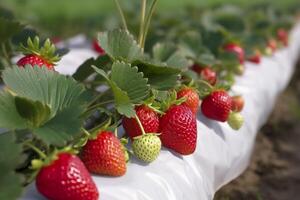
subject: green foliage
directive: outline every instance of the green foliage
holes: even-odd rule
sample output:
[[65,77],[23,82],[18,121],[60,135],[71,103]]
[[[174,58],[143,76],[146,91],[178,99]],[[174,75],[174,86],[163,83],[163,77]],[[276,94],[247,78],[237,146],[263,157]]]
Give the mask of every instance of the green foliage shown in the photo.
[[110,59],[107,55],[103,55],[105,56],[98,56],[100,57],[96,58],[97,59],[91,58],[87,60],[77,68],[76,72],[73,74],[73,78],[78,81],[83,81],[91,75],[95,71],[89,66],[94,66],[103,68],[105,66],[109,63]]
[[26,121],[25,119],[21,117],[17,110],[17,108],[15,104],[15,97],[11,94],[8,92],[1,91],[0,94],[0,127],[5,128],[3,127],[10,129],[22,129],[26,127],[27,126]]
[[9,89],[15,96],[13,96],[8,93],[4,93],[0,99],[4,104],[1,114],[0,123],[2,127],[14,129],[22,129],[26,128],[30,129],[41,139],[47,144],[62,145],[71,140],[80,133],[80,129],[82,122],[80,115],[83,111],[85,103],[84,94],[85,89],[73,79],[59,74],[44,67],[41,68],[37,66],[33,67],[29,65],[22,69],[16,66],[3,71],[3,80]]
[[129,64],[121,62],[115,62],[112,66],[112,70],[110,76],[101,69],[97,68],[93,66],[94,70],[99,74],[104,77],[110,86],[114,94],[116,106],[116,108],[120,114],[125,115],[128,117],[134,117],[135,113],[134,108],[134,104],[142,103],[140,102],[149,96],[149,86],[147,83],[147,79],[144,78],[143,73],[139,72],[137,67],[133,67]]
[[119,30],[115,30],[101,33],[98,36],[99,44],[109,56],[114,60],[118,60],[126,62],[131,62],[135,60],[141,59],[145,58],[142,50],[135,40],[133,36],[127,31],[123,30]]
[[6,132],[8,133],[4,133],[0,134],[0,190],[0,199],[10,200],[17,199],[21,194],[23,189],[22,186],[22,177],[21,175],[16,173],[15,170],[17,167],[21,162],[23,160],[21,155],[22,151],[21,145],[16,143],[14,134],[10,132]]
[[0,44],[7,41],[9,39],[13,36],[21,31],[23,27],[19,22],[13,20],[5,19],[0,17]]

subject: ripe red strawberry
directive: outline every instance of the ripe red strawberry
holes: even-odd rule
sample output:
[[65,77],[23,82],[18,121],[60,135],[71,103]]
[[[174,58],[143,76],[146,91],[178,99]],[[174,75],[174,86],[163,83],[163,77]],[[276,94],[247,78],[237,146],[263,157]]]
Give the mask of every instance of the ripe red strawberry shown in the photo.
[[256,50],[254,54],[255,55],[250,56],[248,59],[248,61],[258,64],[260,63],[261,59],[261,54],[259,50]]
[[267,46],[265,50],[266,54],[269,55],[273,54],[276,50],[277,48],[277,44],[276,40],[272,39],[269,39],[267,43]]
[[[135,108],[136,113],[146,133],[158,133],[159,131],[159,118],[157,113],[146,105],[140,105]],[[142,132],[135,118],[130,118],[124,117],[122,121],[122,124],[126,132],[131,139],[142,134]]]
[[235,53],[239,60],[240,64],[243,64],[245,59],[245,54],[243,48],[237,44],[233,43],[229,43],[224,46],[224,50],[230,52]]
[[211,69],[212,68],[206,67],[202,69],[201,74],[200,74],[202,79],[208,82],[209,84],[214,85],[215,85],[217,80],[217,76],[216,72]]
[[190,108],[193,114],[196,115],[199,108],[199,104],[200,100],[199,101],[199,96],[195,89],[189,87],[185,87],[181,89],[181,90],[177,92],[177,99],[184,97],[186,98],[186,101],[181,104],[185,105]]
[[166,147],[171,149],[178,153],[183,155],[187,155],[192,154],[195,150],[196,146],[197,134],[196,119],[194,115],[188,107],[184,105],[173,105],[167,110],[166,114],[161,117],[160,122],[161,129],[161,133],[160,137],[163,145]]
[[244,101],[243,97],[238,95],[239,96],[233,96],[232,99],[232,103],[231,110],[235,112],[241,112],[244,106]]
[[277,37],[280,42],[282,42],[283,45],[286,46],[288,45],[288,34],[286,30],[282,28],[281,28],[277,30]]
[[54,68],[55,63],[59,61],[60,57],[57,55],[55,51],[56,51],[55,46],[51,43],[49,39],[47,39],[44,43],[42,47],[40,47],[39,37],[35,37],[33,41],[29,38],[28,37],[27,43],[27,47],[21,44],[21,48],[25,56],[20,59],[17,63],[18,66],[23,67],[26,65],[33,65],[31,66],[37,65],[41,67],[45,65],[48,69],[53,70]]
[[36,65],[41,66],[45,65],[48,69],[53,69],[54,67],[54,65],[50,63],[46,62],[48,61],[44,59],[40,56],[32,54],[28,55],[27,55],[21,58],[17,63],[18,66],[23,66],[28,65],[28,64],[33,66]]
[[200,65],[196,64],[195,63],[192,67],[192,70],[196,72],[197,74],[201,76],[201,78],[209,83],[209,84],[214,85],[215,85],[215,84],[217,80],[217,76],[216,72],[209,67],[201,67]]
[[43,167],[39,172],[36,178],[36,186],[39,192],[49,199],[54,200],[98,200],[99,194],[97,188],[85,166],[77,156],[66,153],[61,153],[57,155],[57,159],[53,161],[50,165]]
[[112,132],[106,131],[98,133],[97,138],[88,140],[87,144],[83,148],[81,152],[80,156],[83,162],[87,168],[91,173],[106,175],[113,176],[123,176],[126,172],[126,164],[125,153],[123,149],[122,145],[118,138]]
[[97,40],[98,39],[94,39],[92,43],[93,49],[101,55],[104,55],[105,53],[104,49],[102,49]]
[[199,75],[200,75],[203,68],[203,67],[196,63],[193,65],[192,64],[191,70],[192,70],[198,74]]
[[228,119],[229,114],[231,110],[231,106],[232,102],[231,98],[226,91],[222,90],[215,90],[217,91],[213,91],[210,95],[206,96],[202,102],[201,107],[202,113],[208,118],[219,121],[224,122]]

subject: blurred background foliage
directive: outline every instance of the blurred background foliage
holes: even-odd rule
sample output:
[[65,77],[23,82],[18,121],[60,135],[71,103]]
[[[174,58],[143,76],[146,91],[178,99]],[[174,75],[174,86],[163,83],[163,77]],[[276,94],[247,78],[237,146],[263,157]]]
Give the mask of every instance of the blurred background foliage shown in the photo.
[[[90,34],[103,29],[110,29],[119,26],[119,16],[115,7],[113,0],[31,0],[0,0],[0,7],[2,7],[13,12],[17,19],[26,24],[29,24],[36,28],[47,36],[52,36],[68,37],[80,33]],[[198,7],[217,6],[220,4],[224,4],[224,0],[159,0],[158,12],[165,14],[168,13],[180,12],[183,7]],[[296,4],[300,4],[299,0],[247,0],[227,0],[226,3],[229,4],[244,6],[250,6],[256,4],[271,4],[281,9],[288,9],[298,7]],[[136,17],[139,13],[139,5],[140,0],[121,0],[122,5],[128,13],[131,13],[131,17]]]

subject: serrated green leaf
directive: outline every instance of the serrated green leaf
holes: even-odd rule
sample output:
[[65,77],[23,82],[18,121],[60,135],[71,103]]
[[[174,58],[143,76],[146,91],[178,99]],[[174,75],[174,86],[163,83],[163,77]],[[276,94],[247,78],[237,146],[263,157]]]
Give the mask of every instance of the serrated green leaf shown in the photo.
[[144,76],[142,72],[138,72],[138,68],[125,63],[115,62],[112,66],[111,76],[111,80],[123,91],[125,91],[128,95],[132,103],[139,103],[143,100],[148,97],[149,93],[149,86],[147,83],[148,81]]
[[56,116],[42,126],[33,130],[33,131],[36,135],[38,137],[44,141],[48,144],[53,144],[59,146],[61,146],[66,145],[67,141],[71,141],[73,138],[77,137],[80,133],[80,129],[82,125],[83,122],[79,115],[83,112],[83,110],[82,106],[77,106],[73,105],[73,106],[66,108],[58,113],[57,112]]
[[35,101],[40,101],[41,103],[49,106],[51,110],[51,117],[55,116],[56,113],[65,108],[75,104],[80,105],[82,104],[82,95],[85,90],[83,86],[77,83],[73,78],[65,76],[51,70],[49,70],[45,67],[40,67],[36,66],[32,67],[28,65],[24,69],[16,66],[10,68],[3,71],[3,79],[6,85],[15,93],[19,96]]
[[104,32],[99,34],[98,39],[100,45],[109,56],[115,60],[119,60],[127,62],[131,62],[138,59],[143,59],[144,57],[142,49],[140,47],[134,39],[134,38],[128,31],[122,30],[111,30],[113,31]]
[[13,36],[22,30],[23,26],[20,23],[13,20],[6,19],[2,18],[0,18],[0,43],[2,43],[6,41]]
[[189,67],[188,66],[188,61],[182,53],[175,44],[171,43],[157,43],[153,48],[153,58],[155,62],[162,63],[166,63],[167,66],[181,69]]
[[[73,78],[58,74],[57,72],[51,71],[44,67],[41,68],[37,66],[33,67],[29,66],[23,68],[15,67],[5,70],[3,76],[4,81],[7,85],[18,97],[17,103],[19,107],[18,110],[23,117],[32,123],[27,124],[27,128],[32,129],[34,134],[48,144],[62,145],[71,140],[80,133],[80,128],[83,123],[80,117],[83,111],[85,103],[85,90],[83,86],[77,83]],[[23,101],[25,97],[27,100]]]
[[50,117],[51,113],[50,108],[46,105],[45,105],[38,101],[34,101],[24,98],[19,97],[15,97],[15,103],[17,110],[21,117],[27,120],[28,122],[29,127],[38,127],[45,123]]
[[93,68],[91,68],[92,65],[103,68],[105,66],[110,62],[110,58],[106,55],[102,56],[98,56],[100,57],[96,58],[97,59],[91,58],[87,60],[77,68],[77,71],[73,74],[73,78],[78,81],[83,81],[88,77],[94,72]]
[[21,145],[16,143],[15,142],[15,137],[13,133],[7,132],[9,133],[6,133],[0,134],[0,190],[0,199],[7,200],[17,199],[21,194],[22,192],[22,182],[21,184],[22,177],[15,172],[15,170],[20,163],[22,159],[21,155],[22,151]]
[[27,124],[26,120],[21,117],[18,112],[15,104],[15,100],[14,96],[7,92],[2,91],[1,93],[0,91],[0,126],[1,128],[16,129],[21,129],[26,128]]
[[115,100],[116,106],[116,108],[119,113],[128,117],[133,117],[135,113],[133,104],[130,101],[128,94],[124,91],[121,90],[108,76],[103,70],[98,68],[94,66],[92,66],[95,71],[99,74],[106,79],[107,82],[110,86],[113,92]]
[[144,77],[148,78],[148,82],[151,86],[153,88],[159,90],[167,90],[173,88],[177,83],[178,77],[181,71],[181,70],[174,68],[166,66],[159,65],[138,60],[133,63],[133,65],[135,65],[139,67],[139,71],[143,72],[144,76]]

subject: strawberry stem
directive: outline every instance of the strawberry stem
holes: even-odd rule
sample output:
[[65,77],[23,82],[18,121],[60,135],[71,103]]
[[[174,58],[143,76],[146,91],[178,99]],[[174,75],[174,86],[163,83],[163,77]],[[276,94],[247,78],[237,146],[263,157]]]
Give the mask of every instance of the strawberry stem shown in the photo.
[[142,135],[145,135],[146,134],[144,129],[137,115],[135,113],[135,117],[140,128],[142,132]]
[[151,20],[152,17],[157,4],[158,0],[153,0],[153,1],[150,7],[149,12],[146,18],[144,30],[143,34],[142,43],[141,47],[144,48],[145,44],[145,42],[149,28]]
[[147,0],[142,0],[141,13],[141,20],[140,24],[139,37],[139,44],[141,48],[143,48],[142,44],[144,35],[145,24],[145,20],[146,10]]
[[35,146],[29,142],[25,142],[27,143],[24,143],[24,145],[29,147],[37,153],[42,159],[46,159],[47,158],[46,154],[39,149]]
[[115,0],[115,3],[116,5],[121,18],[123,26],[125,30],[129,30],[128,29],[124,13],[122,9],[118,0]]

